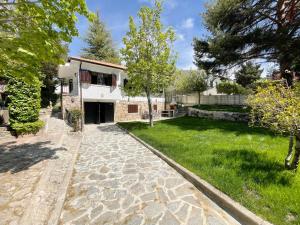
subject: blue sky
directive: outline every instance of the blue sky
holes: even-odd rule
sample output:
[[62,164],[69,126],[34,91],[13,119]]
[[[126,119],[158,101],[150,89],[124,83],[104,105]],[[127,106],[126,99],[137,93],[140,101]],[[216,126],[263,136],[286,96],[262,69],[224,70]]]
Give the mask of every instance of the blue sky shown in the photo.
[[[164,11],[162,17],[162,21],[165,26],[172,26],[175,30],[177,35],[177,39],[175,43],[175,50],[178,54],[178,60],[177,64],[178,68],[185,69],[196,68],[193,64],[193,54],[192,41],[194,37],[206,37],[207,32],[203,25],[202,19],[200,15],[205,9],[205,3],[208,1],[202,0],[165,0],[164,7]],[[146,5],[151,6],[151,0],[87,0],[88,7],[91,11],[95,11],[99,10],[101,19],[106,25],[107,29],[111,32],[114,43],[117,48],[122,48],[122,39],[128,30],[129,15],[137,19],[137,13],[142,5]],[[83,37],[85,36],[88,29],[88,21],[83,17],[79,16],[77,24],[77,27],[79,31],[79,37],[74,37],[72,42],[69,47],[71,56],[79,56],[84,45]]]

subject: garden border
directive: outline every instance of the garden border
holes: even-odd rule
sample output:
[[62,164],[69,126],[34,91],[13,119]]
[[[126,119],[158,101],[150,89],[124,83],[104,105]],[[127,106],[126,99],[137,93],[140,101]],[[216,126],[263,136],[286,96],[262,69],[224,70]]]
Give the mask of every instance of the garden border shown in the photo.
[[173,168],[196,187],[196,188],[202,192],[209,198],[228,213],[239,222],[244,225],[274,225],[269,222],[259,217],[249,210],[232,199],[227,195],[222,192],[207,182],[174,161],[153,147],[142,140],[126,129],[122,127],[117,123],[116,124],[117,126],[143,145]]

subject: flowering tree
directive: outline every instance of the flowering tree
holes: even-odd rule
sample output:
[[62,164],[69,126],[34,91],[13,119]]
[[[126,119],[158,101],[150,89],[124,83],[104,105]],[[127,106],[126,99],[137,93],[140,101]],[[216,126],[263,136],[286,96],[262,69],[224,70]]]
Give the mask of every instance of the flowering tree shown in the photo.
[[[289,150],[287,156],[285,160],[285,164],[286,168],[291,169],[297,169],[299,163],[300,155],[300,97],[299,84],[292,88],[287,86],[286,83],[279,82],[271,82],[267,81],[258,86],[256,93],[248,98],[248,103],[252,109],[251,113],[252,123],[254,124],[258,123],[263,126],[271,129],[277,132],[284,133],[290,133],[290,141]],[[296,144],[294,149],[294,140],[296,140]],[[294,157],[292,161],[292,159],[294,151]]]

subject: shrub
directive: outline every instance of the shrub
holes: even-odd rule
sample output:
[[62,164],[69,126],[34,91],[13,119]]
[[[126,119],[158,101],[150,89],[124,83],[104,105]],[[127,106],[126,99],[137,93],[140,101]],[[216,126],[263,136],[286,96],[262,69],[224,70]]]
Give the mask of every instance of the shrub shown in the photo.
[[82,113],[80,109],[72,109],[68,112],[70,113],[72,128],[73,126],[74,132],[75,132],[79,131],[80,125],[80,123],[79,125],[82,115]]
[[218,84],[216,88],[218,93],[222,93],[230,95],[231,94],[248,94],[249,92],[249,90],[248,90],[242,86],[236,83],[230,82],[226,81],[228,82],[222,82]]
[[45,123],[43,121],[39,120],[38,121],[32,122],[23,123],[19,123],[17,122],[12,124],[11,127],[13,129],[17,136],[27,134],[36,134],[43,126],[44,128]]
[[11,78],[8,83],[7,89],[9,101],[9,120],[11,128],[15,131],[17,135],[22,134],[37,133],[39,128],[43,127],[42,121],[39,121],[40,101],[40,83],[38,80],[34,80],[26,82],[20,78],[16,79],[17,78]]

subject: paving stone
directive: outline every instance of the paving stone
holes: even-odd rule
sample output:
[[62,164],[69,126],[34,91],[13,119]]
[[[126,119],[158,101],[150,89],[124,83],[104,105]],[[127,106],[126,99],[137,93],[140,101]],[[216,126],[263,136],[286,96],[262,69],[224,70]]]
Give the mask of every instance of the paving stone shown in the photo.
[[171,214],[168,210],[163,217],[159,224],[162,225],[180,225],[180,222],[175,218],[173,214]]
[[208,215],[206,221],[207,219],[207,225],[227,225],[223,220],[221,217],[214,216]]
[[[203,213],[203,209],[201,209],[193,207],[190,214],[187,224],[188,225],[204,225],[203,218],[204,214]],[[218,225],[216,224],[209,224],[212,225]]]
[[[66,225],[73,225],[75,220],[83,223],[81,225],[88,225],[92,224],[99,225],[111,225],[113,224],[124,225],[204,225],[202,221],[208,221],[203,212],[204,207],[208,215],[214,215],[209,220],[212,224],[220,220],[216,211],[223,211],[209,200],[203,201],[206,197],[173,169],[149,150],[116,126],[112,124],[104,125],[86,125],[84,136],[79,152],[79,156],[74,169],[75,171],[70,185],[69,192],[63,208],[60,223]],[[226,221],[225,217],[221,219],[227,225],[239,225],[239,223],[231,223]],[[82,212],[79,218],[73,215],[73,222],[71,217],[74,212]],[[81,221],[78,219],[86,220],[86,215],[89,215],[89,221]]]

